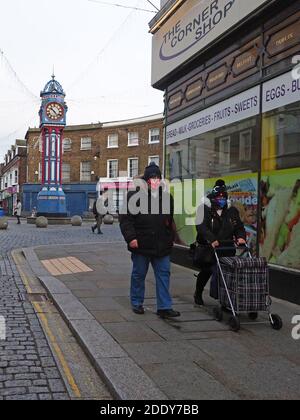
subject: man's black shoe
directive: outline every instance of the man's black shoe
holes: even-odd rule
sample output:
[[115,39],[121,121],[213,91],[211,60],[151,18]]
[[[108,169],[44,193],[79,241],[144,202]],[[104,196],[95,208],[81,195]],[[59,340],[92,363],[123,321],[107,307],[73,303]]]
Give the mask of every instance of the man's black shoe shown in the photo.
[[158,316],[163,319],[174,318],[180,317],[181,316],[180,312],[176,311],[175,311],[172,309],[168,310],[158,310],[157,313]]
[[138,306],[140,307],[133,307],[132,309],[135,314],[139,315],[143,315],[145,314],[145,310],[143,306]]
[[101,231],[98,232],[99,235],[103,235],[103,232]]
[[93,227],[91,227],[93,234],[95,232],[95,228]]

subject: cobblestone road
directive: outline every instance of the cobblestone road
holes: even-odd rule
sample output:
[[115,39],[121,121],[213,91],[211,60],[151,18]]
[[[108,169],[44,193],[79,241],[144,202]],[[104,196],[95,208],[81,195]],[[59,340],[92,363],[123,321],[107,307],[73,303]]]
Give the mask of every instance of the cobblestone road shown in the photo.
[[67,227],[50,227],[46,229],[39,230],[32,226],[24,223],[20,226],[15,225],[15,221],[10,221],[9,230],[0,232],[0,264],[1,268],[0,287],[0,315],[6,319],[6,340],[0,340],[0,400],[7,399],[32,399],[36,400],[55,399],[70,399],[38,319],[31,303],[24,300],[23,296],[27,293],[10,253],[14,249],[42,245],[85,243],[100,242],[113,242],[121,240],[121,236],[117,226],[104,228],[105,235],[101,236],[93,235],[89,223],[80,228]]

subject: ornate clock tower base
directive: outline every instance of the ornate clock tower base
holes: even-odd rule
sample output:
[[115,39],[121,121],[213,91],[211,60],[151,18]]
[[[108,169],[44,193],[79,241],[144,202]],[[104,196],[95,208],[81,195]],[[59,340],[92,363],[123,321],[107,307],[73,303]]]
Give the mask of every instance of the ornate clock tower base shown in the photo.
[[50,217],[55,218],[59,217],[66,218],[68,215],[66,207],[66,197],[64,192],[61,187],[57,188],[52,188],[48,189],[47,187],[44,187],[38,195],[38,201],[37,216],[44,216],[48,218]]

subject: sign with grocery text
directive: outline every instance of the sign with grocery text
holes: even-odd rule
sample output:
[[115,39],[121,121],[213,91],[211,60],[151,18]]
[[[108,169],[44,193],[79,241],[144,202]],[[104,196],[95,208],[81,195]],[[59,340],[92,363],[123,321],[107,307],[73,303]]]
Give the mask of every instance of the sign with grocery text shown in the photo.
[[166,143],[169,145],[225,126],[258,115],[260,111],[260,87],[258,86],[249,90],[198,113],[188,117],[167,127],[166,134]]

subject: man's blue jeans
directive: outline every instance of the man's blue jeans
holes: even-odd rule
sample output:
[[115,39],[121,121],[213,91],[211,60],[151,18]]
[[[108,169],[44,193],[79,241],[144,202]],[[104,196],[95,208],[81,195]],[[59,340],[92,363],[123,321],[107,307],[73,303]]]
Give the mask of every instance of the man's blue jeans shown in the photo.
[[172,301],[169,290],[170,282],[170,274],[171,268],[170,255],[162,258],[148,257],[136,254],[132,254],[133,267],[131,281],[131,303],[133,307],[138,307],[144,305],[145,291],[145,281],[149,268],[150,262],[153,268],[156,280],[157,310],[167,310],[172,309]]

